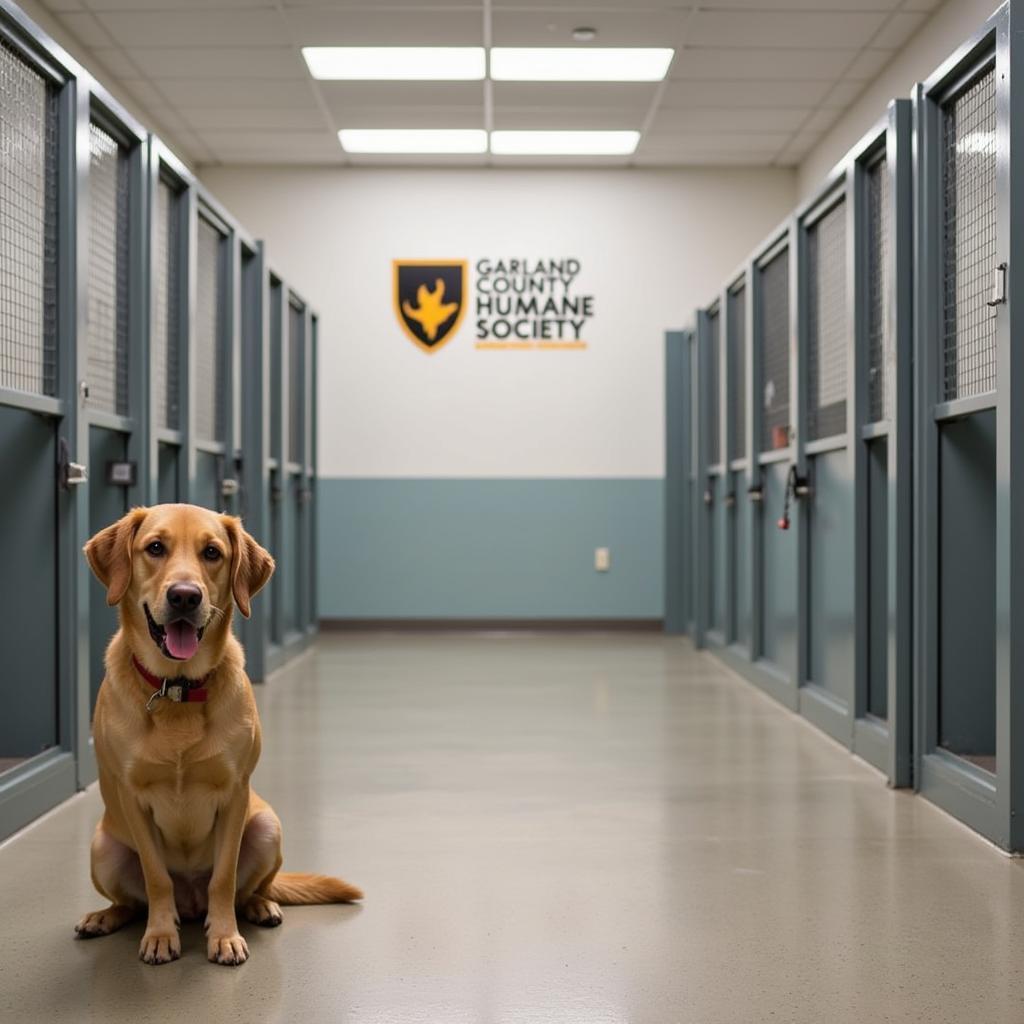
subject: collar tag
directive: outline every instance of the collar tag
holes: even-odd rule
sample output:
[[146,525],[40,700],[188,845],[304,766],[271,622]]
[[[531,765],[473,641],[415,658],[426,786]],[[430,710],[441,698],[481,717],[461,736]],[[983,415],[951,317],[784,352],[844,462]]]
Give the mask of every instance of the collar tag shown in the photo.
[[168,682],[164,678],[162,685],[159,689],[155,689],[146,704],[146,711],[152,713],[155,704],[159,699],[167,696]]

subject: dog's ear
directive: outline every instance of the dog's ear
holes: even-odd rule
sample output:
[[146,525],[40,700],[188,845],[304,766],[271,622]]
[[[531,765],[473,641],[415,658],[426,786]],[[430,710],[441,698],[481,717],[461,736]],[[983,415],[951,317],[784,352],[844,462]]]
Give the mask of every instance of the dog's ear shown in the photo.
[[232,547],[231,560],[231,582],[234,601],[242,615],[248,619],[251,611],[250,600],[261,590],[271,577],[275,567],[274,558],[243,528],[240,518],[222,515],[221,520],[228,533]]
[[101,583],[107,588],[107,604],[111,606],[119,603],[131,582],[132,572],[132,548],[136,534],[148,511],[144,506],[133,509],[118,521],[94,535],[84,547],[84,552],[92,570]]

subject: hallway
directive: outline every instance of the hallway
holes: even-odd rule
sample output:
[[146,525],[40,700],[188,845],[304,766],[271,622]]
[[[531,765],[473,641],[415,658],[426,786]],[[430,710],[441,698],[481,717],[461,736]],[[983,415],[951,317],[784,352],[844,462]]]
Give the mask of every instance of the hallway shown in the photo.
[[395,1024],[563,1024],[739,1024],[747,1022],[1011,1022],[1024,1020],[1024,869],[922,799],[885,789],[873,771],[683,640],[654,635],[330,635],[258,691],[265,746],[254,784],[284,820],[286,868],[338,873],[366,889],[365,906],[286,908],[283,928],[266,931],[241,923],[253,955],[248,965],[230,971],[206,963],[200,925],[184,926],[182,960],[156,969],[136,960],[141,922],[105,939],[76,943],[71,928],[82,913],[101,904],[88,879],[88,844],[101,802],[92,788],[0,848],[0,896],[6,936],[0,964],[0,1020],[16,1022],[289,1021]]

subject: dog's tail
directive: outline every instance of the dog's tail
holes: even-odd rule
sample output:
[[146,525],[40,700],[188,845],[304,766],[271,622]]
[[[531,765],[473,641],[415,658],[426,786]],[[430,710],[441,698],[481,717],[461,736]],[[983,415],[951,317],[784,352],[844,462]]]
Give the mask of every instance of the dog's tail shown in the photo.
[[339,878],[316,874],[279,872],[264,893],[268,898],[284,905],[299,905],[341,903],[348,903],[361,900],[364,895],[359,888]]

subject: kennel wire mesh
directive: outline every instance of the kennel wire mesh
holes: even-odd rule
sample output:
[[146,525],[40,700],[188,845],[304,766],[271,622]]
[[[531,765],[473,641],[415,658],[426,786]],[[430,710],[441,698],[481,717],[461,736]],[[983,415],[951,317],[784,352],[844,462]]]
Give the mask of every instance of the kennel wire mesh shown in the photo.
[[790,417],[789,375],[790,371],[789,326],[789,255],[786,247],[758,270],[760,281],[760,340],[762,351],[762,409],[761,451],[767,451],[787,447],[789,443]]
[[303,451],[304,397],[303,355],[304,333],[304,310],[296,301],[290,300],[289,305],[287,343],[288,377],[289,384],[288,405],[288,459],[292,462],[301,462]]
[[128,336],[129,198],[128,157],[127,150],[97,124],[89,125],[90,160],[89,167],[89,231],[87,366],[90,405],[120,415],[128,415]]
[[720,363],[721,341],[721,320],[718,305],[708,312],[708,357],[709,364],[707,380],[707,419],[708,441],[708,465],[717,465],[721,458],[720,403]]
[[807,263],[807,328],[809,397],[808,408],[808,436],[811,441],[846,432],[847,347],[846,258],[846,202],[841,200],[807,228],[806,239]]
[[891,255],[891,223],[889,166],[884,152],[865,169],[866,251],[865,277],[867,354],[868,422],[876,422],[890,418],[895,353],[889,335],[886,313],[886,282]]
[[0,38],[0,386],[53,397],[57,390],[57,134],[58,116],[56,88],[35,71],[7,42]]
[[222,255],[225,238],[216,227],[201,216],[198,221],[197,242],[197,276],[195,322],[195,428],[197,437],[209,441],[223,441],[226,435],[226,404],[223,393],[225,374],[226,344],[223,313],[224,271]]
[[745,285],[741,285],[729,293],[728,299],[729,307],[729,333],[728,346],[729,370],[731,377],[732,426],[730,460],[746,457],[746,370],[745,347],[746,321]]
[[988,305],[996,263],[996,88],[994,68],[990,66],[963,90],[945,102],[941,110],[943,331],[942,396],[946,401],[993,391],[996,385],[996,323]]
[[151,327],[151,340],[155,373],[155,401],[157,426],[175,431],[180,428],[180,377],[179,362],[181,338],[180,325],[181,271],[179,258],[180,232],[178,210],[178,197],[170,184],[160,178],[154,195],[152,288],[154,293],[153,320]]

